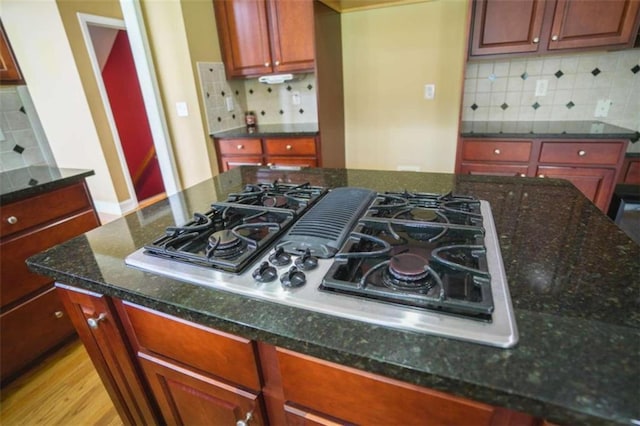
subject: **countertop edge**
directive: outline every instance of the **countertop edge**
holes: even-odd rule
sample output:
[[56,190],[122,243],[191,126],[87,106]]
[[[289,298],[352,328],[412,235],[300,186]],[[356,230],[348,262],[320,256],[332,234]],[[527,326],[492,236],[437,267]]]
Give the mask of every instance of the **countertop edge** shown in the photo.
[[59,169],[62,170],[73,170],[73,175],[58,178],[54,181],[44,183],[21,189],[5,194],[0,194],[0,205],[2,205],[20,200],[66,186],[70,184],[83,180],[88,177],[96,174],[93,170],[71,169]]

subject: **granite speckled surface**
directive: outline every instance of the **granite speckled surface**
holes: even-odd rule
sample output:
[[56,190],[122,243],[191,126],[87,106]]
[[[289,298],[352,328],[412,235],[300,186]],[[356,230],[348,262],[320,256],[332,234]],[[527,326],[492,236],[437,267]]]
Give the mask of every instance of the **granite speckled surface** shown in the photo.
[[628,139],[635,143],[640,137],[640,132],[597,121],[462,121],[460,131],[462,137],[482,137],[491,138],[496,137],[503,138],[507,137],[516,138],[557,138],[562,139],[566,138],[593,139]]
[[211,133],[211,136],[218,138],[249,138],[272,137],[287,137],[310,136],[316,136],[318,133],[318,123],[292,123],[290,124],[260,124],[254,128],[241,127],[224,131]]
[[23,168],[7,171],[0,173],[0,204],[4,204],[58,188],[84,179],[95,174],[92,170],[60,168],[44,166],[30,166]]
[[[640,248],[571,185],[562,180],[333,169],[308,169],[298,172],[246,167],[233,170],[35,256],[28,261],[33,270],[52,276],[61,282],[131,301],[166,313],[252,339],[256,339],[338,363],[494,405],[527,412],[560,424],[628,424],[640,415]],[[396,330],[311,312],[173,280],[124,266],[124,257],[164,232],[166,226],[186,222],[194,211],[204,211],[211,202],[223,200],[229,192],[240,190],[245,182],[279,180],[327,185],[366,187],[380,191],[401,190],[471,194],[491,202],[520,337],[517,347],[502,349],[445,338]]]

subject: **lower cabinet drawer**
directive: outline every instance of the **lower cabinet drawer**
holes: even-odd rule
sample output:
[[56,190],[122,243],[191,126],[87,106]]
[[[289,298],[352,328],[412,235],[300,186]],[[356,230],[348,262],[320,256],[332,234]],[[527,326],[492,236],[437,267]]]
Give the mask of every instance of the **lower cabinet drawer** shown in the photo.
[[491,164],[462,163],[460,167],[460,173],[464,174],[479,175],[508,176],[514,176],[525,177],[527,176],[528,166],[526,165]]
[[226,171],[237,167],[244,166],[261,166],[263,161],[261,156],[224,156],[219,160],[221,160],[223,171]]
[[515,162],[528,162],[530,156],[532,144],[530,141],[482,140],[465,140],[463,146],[462,159],[470,161]]
[[137,342],[139,352],[159,355],[164,358],[246,387],[257,391],[261,390],[261,385],[254,345],[252,341],[228,334],[142,307],[124,302],[126,320],[133,334],[133,341]]
[[38,357],[74,334],[74,328],[65,311],[62,304],[53,287],[45,292],[21,305],[1,314],[0,319],[0,327],[2,331],[0,338],[0,353],[1,377],[2,381],[18,372]]
[[226,139],[217,141],[221,155],[243,155],[262,154],[262,145],[260,139]]
[[590,143],[584,142],[543,142],[541,149],[539,163],[552,163],[556,164],[560,163],[573,164],[594,165],[598,164],[603,165],[616,165],[620,158],[626,148],[626,144],[621,142],[609,142],[611,143],[597,142]]
[[317,160],[314,158],[287,157],[268,157],[267,160],[269,166],[287,165],[288,166],[313,167],[317,167]]
[[281,139],[265,139],[265,148],[266,154],[273,155],[295,155],[312,156],[316,155],[316,144],[314,138],[285,138]]
[[[284,399],[296,405],[286,408],[288,418],[299,417],[308,418],[307,412],[314,413],[311,419],[319,423],[321,419],[338,419],[342,422],[361,424],[435,424],[462,424],[489,425],[493,415],[494,407],[361,371],[278,348],[277,357],[281,373]],[[336,392],[340,393],[340,398],[336,398]]]

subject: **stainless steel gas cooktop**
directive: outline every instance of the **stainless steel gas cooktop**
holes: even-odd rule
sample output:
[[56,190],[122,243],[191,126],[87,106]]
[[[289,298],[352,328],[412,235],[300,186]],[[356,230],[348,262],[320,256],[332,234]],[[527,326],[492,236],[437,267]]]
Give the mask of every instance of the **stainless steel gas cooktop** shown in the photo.
[[485,201],[462,195],[400,192],[377,193],[367,189],[346,187],[331,190],[307,184],[296,185],[276,183],[246,185],[245,190],[230,195],[225,202],[212,204],[210,211],[194,214],[194,219],[184,225],[167,228],[166,233],[125,258],[128,265],[183,281],[303,309],[384,326],[501,347],[511,347],[517,343],[518,335],[490,205]]

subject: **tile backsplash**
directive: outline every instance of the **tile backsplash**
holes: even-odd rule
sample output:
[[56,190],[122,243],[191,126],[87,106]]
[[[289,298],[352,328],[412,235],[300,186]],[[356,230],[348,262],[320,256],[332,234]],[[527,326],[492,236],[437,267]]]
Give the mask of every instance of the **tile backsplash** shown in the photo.
[[28,166],[39,165],[55,166],[54,159],[34,108],[26,86],[5,86],[0,88],[0,171],[14,170]]
[[[640,48],[622,51],[574,54],[566,55],[497,60],[489,62],[472,62],[467,64],[465,79],[462,118],[466,121],[501,121],[598,120],[630,129],[640,131]],[[609,105],[607,117],[594,117],[598,102]]]
[[[223,63],[203,62],[198,62],[198,69],[203,98],[205,103],[207,120],[210,133],[221,131],[244,126],[244,111],[254,111],[258,124],[317,123],[317,108],[315,74],[294,75],[294,80],[281,84],[269,85],[260,83],[257,79],[237,80],[226,81]],[[232,99],[233,111],[227,111],[227,97]],[[293,104],[294,93],[299,95],[300,105]]]

